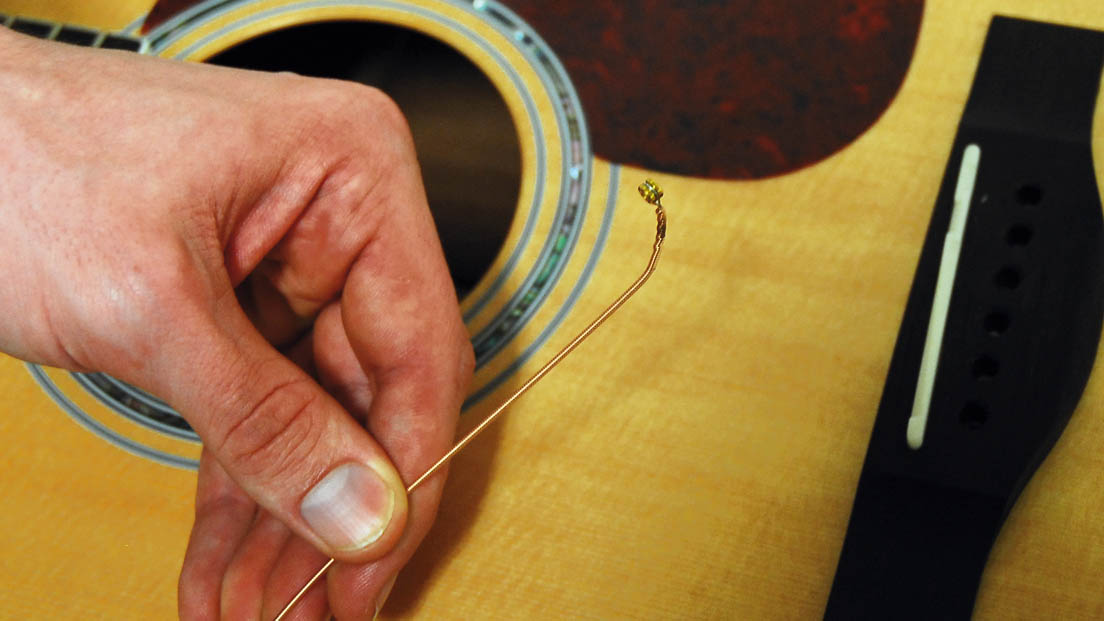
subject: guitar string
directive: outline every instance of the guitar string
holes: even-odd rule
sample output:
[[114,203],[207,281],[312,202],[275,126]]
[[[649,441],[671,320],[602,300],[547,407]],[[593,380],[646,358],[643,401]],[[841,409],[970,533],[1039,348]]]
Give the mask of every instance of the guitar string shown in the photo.
[[[406,488],[408,495],[448,462],[496,419],[511,404],[541,379],[564,358],[569,354],[626,302],[634,294],[642,287],[655,270],[666,233],[666,213],[661,203],[663,191],[654,181],[647,179],[637,189],[646,202],[655,206],[657,221],[656,233],[651,256],[643,273],[612,303],[594,320],[522,385],[436,462]],[[336,561],[332,557],[314,574],[285,606],[273,621],[282,621],[307,592],[328,570]]]

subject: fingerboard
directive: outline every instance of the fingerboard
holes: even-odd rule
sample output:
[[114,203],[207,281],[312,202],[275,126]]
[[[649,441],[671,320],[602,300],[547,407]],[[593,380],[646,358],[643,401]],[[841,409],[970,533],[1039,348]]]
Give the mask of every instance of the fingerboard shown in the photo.
[[0,14],[0,24],[15,31],[41,39],[50,40],[86,47],[122,50],[145,53],[148,46],[145,39],[125,34],[95,30],[67,24],[19,16]]

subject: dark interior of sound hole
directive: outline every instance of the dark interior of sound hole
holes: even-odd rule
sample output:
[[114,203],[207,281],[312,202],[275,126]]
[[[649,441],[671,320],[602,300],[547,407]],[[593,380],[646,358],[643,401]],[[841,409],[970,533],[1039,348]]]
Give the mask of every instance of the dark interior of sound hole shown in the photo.
[[456,288],[461,297],[472,288],[489,268],[506,237],[517,204],[521,165],[517,134],[505,103],[491,82],[474,64],[452,48],[432,38],[407,29],[372,22],[324,22],[288,28],[248,40],[208,60],[215,64],[268,71],[291,71],[301,75],[345,79],[377,87],[393,98],[407,117],[413,133],[429,202]]

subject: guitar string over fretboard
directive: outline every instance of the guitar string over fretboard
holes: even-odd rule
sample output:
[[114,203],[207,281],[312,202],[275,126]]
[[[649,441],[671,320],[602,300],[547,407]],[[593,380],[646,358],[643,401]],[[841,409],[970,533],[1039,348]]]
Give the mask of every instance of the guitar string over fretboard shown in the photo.
[[[667,216],[661,202],[663,191],[653,180],[647,178],[637,189],[646,202],[654,206],[657,219],[656,233],[651,256],[643,273],[612,303],[571,341],[556,354],[516,391],[485,418],[436,462],[406,488],[406,493],[410,494],[426,480],[446,464],[494,421],[512,403],[540,380],[565,357],[569,354],[626,302],[634,294],[639,290],[654,272],[666,234]],[[294,607],[305,594],[327,571],[336,562],[332,557],[306,583],[273,620],[281,621]]]

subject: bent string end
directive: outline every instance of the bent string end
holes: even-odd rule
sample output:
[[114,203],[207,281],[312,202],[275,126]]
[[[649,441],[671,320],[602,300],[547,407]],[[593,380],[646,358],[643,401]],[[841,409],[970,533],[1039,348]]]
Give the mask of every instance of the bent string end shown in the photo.
[[[655,269],[666,233],[667,217],[661,202],[663,191],[653,180],[647,178],[637,189],[646,202],[654,206],[657,219],[656,233],[651,256],[643,273],[594,320],[521,386],[421,475],[405,489],[409,495],[448,462],[494,421],[511,404],[541,379],[564,358],[569,354],[626,302],[648,279]],[[327,571],[336,562],[332,557],[303,586],[273,621],[282,621],[305,594]]]

